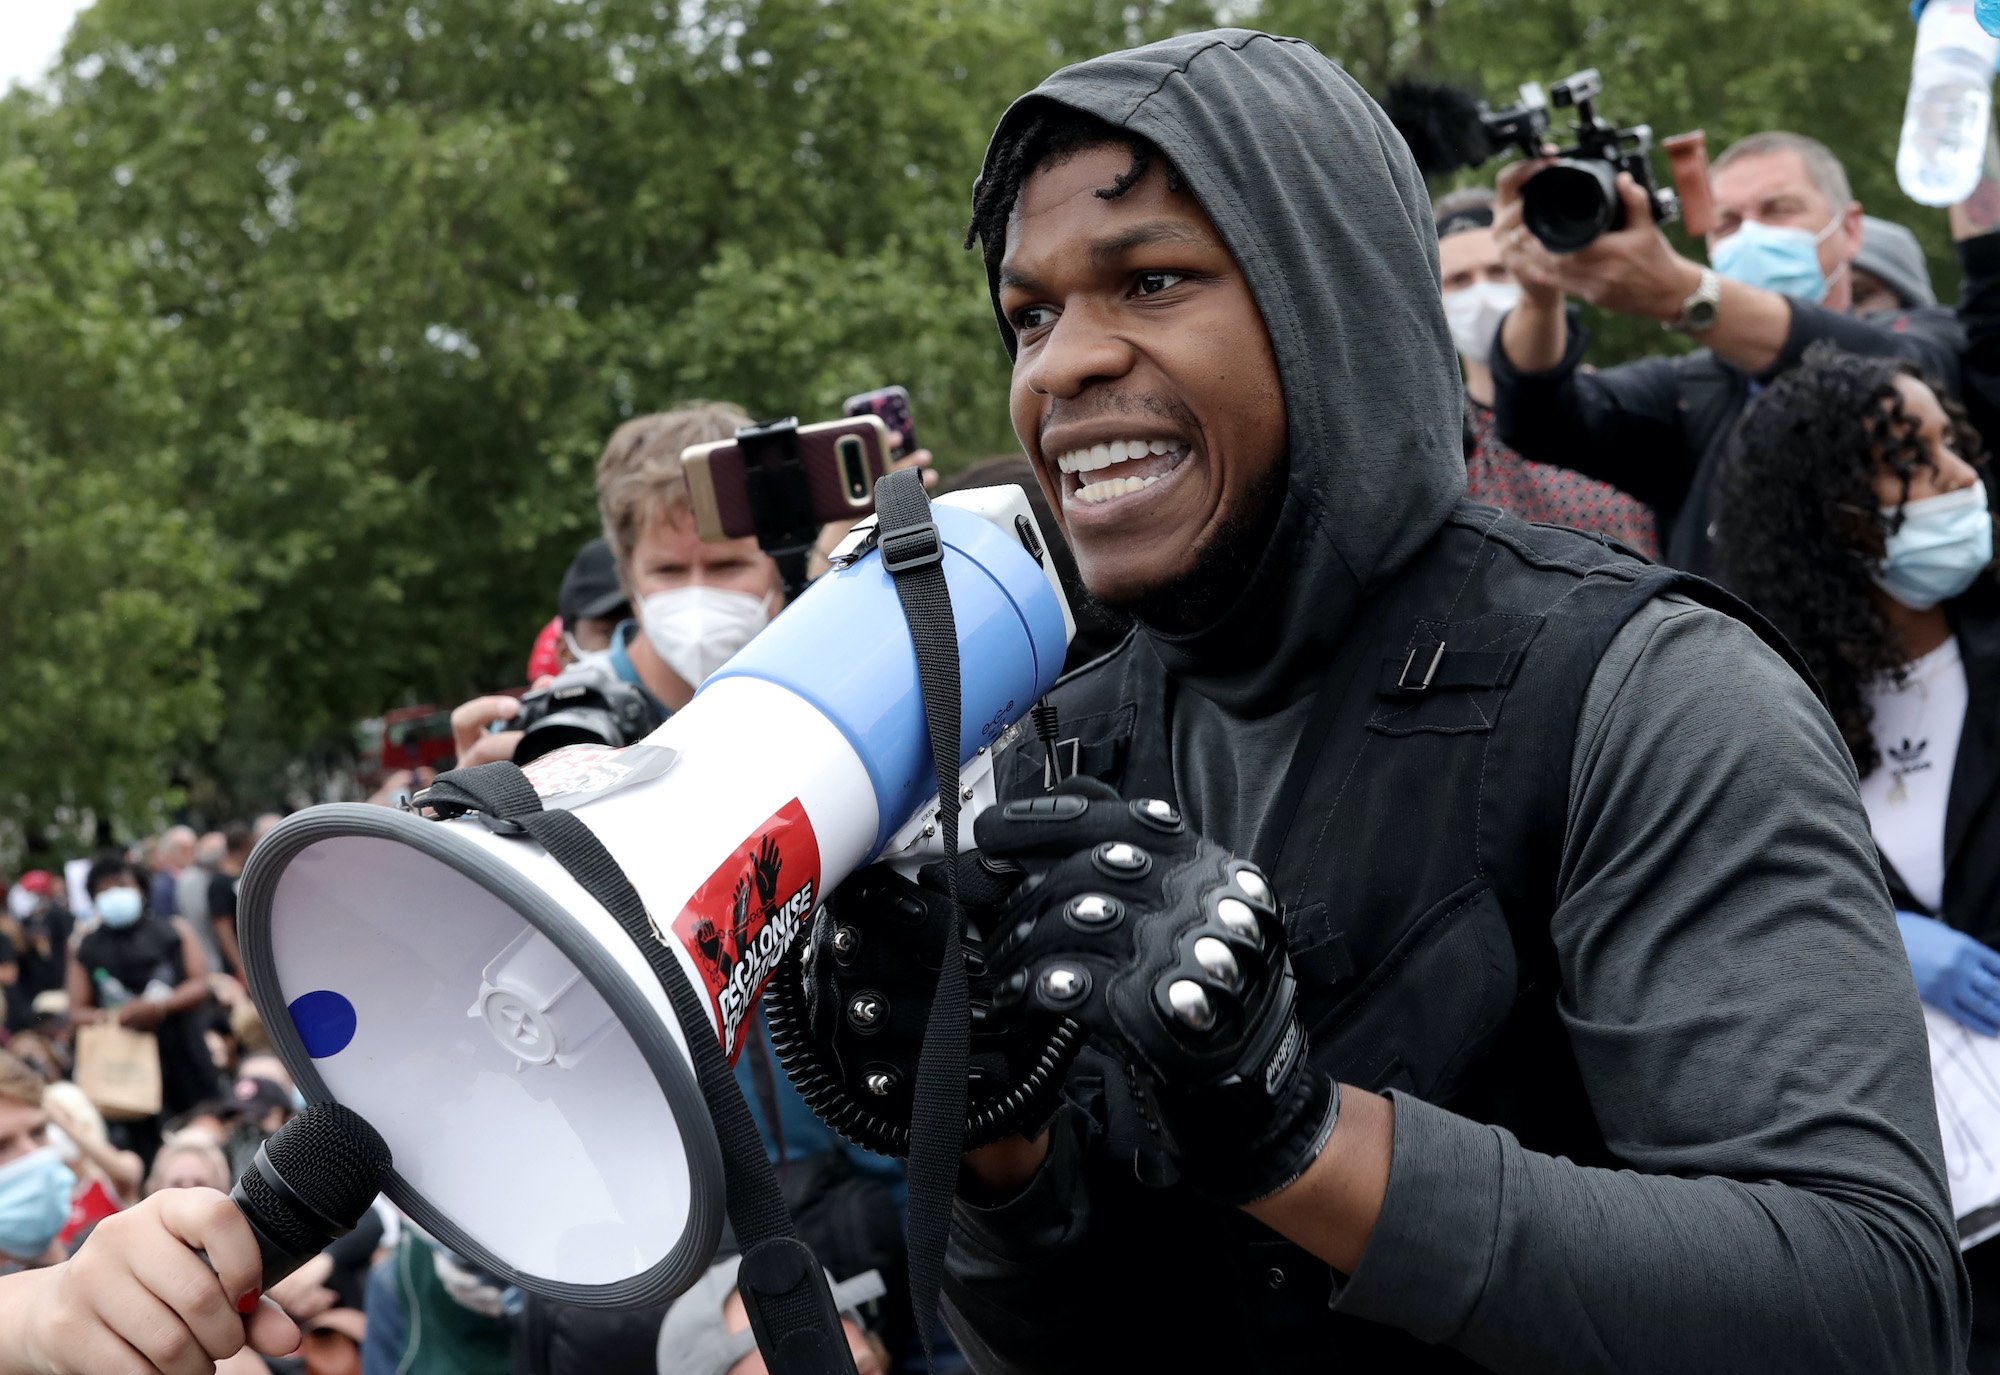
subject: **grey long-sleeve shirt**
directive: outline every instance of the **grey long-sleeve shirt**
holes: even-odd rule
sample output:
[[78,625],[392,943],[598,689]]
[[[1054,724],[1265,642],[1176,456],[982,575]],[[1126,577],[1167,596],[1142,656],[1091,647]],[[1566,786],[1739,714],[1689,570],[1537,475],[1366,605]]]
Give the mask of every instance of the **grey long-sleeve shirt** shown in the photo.
[[[1672,597],[1652,604],[1623,629],[1594,676],[1579,729],[1554,938],[1563,978],[1559,1005],[1600,1129],[1628,1170],[1592,1169],[1523,1149],[1509,1133],[1397,1094],[1391,1176],[1377,1228],[1355,1274],[1331,1286],[1334,1311],[1402,1329],[1500,1372],[1564,1372],[1941,1372],[1962,1370],[1968,1302],[1945,1185],[1920,1011],[1876,865],[1851,766],[1828,718],[1793,672],[1741,624]],[[1021,1195],[991,1208],[960,1201],[950,1263],[951,1323],[981,1372],[1186,1368],[1195,1332],[1280,1318],[1201,1309],[1199,1288],[1176,1280],[1196,1257],[1150,1254],[1128,1236],[1132,1185],[1106,1177],[1082,1113],[1065,1111],[1047,1164]],[[1376,1369],[1319,1346],[1295,1352],[1299,1370]],[[1177,1192],[1136,1205],[1166,1210],[1208,1206]]]

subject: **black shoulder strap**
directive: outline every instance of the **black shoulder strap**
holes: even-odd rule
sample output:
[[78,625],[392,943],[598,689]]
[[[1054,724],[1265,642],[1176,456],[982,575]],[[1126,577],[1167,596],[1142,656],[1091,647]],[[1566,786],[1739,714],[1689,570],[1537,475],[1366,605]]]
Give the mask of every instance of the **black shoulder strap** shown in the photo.
[[928,1362],[943,1279],[944,1259],[963,1143],[970,1036],[969,1000],[957,896],[961,687],[958,636],[943,564],[943,545],[916,469],[885,474],[876,484],[877,540],[910,628],[939,790],[939,822],[948,863],[944,866],[952,909],[935,996],[930,1009],[916,1077],[908,1161],[910,1283],[912,1304]]
[[473,812],[534,839],[612,916],[640,950],[667,993],[682,1030],[724,1156],[726,1210],[744,1253],[739,1283],[761,1349],[773,1375],[852,1375],[855,1370],[822,1267],[796,1235],[778,1180],[709,1017],[669,949],[656,938],[642,900],[616,860],[586,824],[570,810],[547,810],[524,773],[511,762],[498,762],[442,774],[420,801],[445,818]]

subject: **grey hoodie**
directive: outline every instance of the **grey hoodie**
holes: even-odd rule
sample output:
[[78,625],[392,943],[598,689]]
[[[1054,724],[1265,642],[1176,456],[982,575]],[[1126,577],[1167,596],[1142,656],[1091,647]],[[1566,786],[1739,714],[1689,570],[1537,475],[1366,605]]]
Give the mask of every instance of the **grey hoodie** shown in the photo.
[[[1304,695],[1363,593],[1399,568],[1431,537],[1464,490],[1460,375],[1441,304],[1435,230],[1428,194],[1399,134],[1354,81],[1300,40],[1226,30],[1178,38],[1064,68],[1012,107],[999,125],[1002,134],[1032,106],[1051,99],[1095,114],[1160,146],[1211,217],[1248,279],[1279,361],[1291,438],[1286,499],[1273,535],[1236,604],[1213,626],[1189,636],[1152,635],[1175,678],[1235,716],[1260,717]],[[1202,64],[1199,91],[1179,73],[1196,59]],[[1006,345],[1015,343],[990,283]]]
[[[1262,822],[1309,698],[1358,601],[1426,544],[1464,491],[1461,381],[1441,302],[1434,221],[1427,191],[1400,135],[1354,80],[1302,41],[1225,29],[1171,40],[1062,69],[1009,110],[1000,131],[1040,101],[1057,100],[1133,130],[1162,149],[1230,246],[1254,293],[1280,367],[1290,436],[1286,496],[1273,533],[1234,604],[1212,625],[1187,636],[1148,631],[1154,649],[1185,694],[1174,721],[1177,782],[1194,821],[1216,842],[1247,852]],[[1201,89],[1176,74],[1199,54]],[[1013,334],[997,307],[996,313],[1011,351]]]
[[[1553,941],[1563,981],[1556,1003],[1600,1134],[1625,1169],[1589,1168],[1526,1148],[1509,1133],[1397,1092],[1389,1187],[1360,1266],[1338,1277],[1237,1215],[1220,1216],[1181,1191],[1144,1191],[1096,1146],[1093,1125],[1074,1108],[1058,1117],[1048,1162],[1018,1197],[960,1204],[950,1260],[952,1325],[981,1372],[1204,1369],[1582,1372],[1942,1372],[1962,1369],[1965,1309],[1918,1008],[1844,747],[1809,689],[1743,624],[1670,597],[1635,615],[1598,665],[1578,723]],[[1460,499],[1459,386],[1441,308],[1429,202],[1403,145],[1359,87],[1303,42],[1221,30],[1111,55],[1058,72],[1005,116],[1003,132],[1030,101],[1057,100],[1144,136],[1162,148],[1223,233],[1254,290],[1282,370],[1290,432],[1288,490],[1271,539],[1230,612],[1194,636],[1145,631],[1109,664],[1167,676],[1177,798],[1208,835],[1251,857],[1312,688],[1363,598],[1410,562]],[[1098,711],[1090,670],[1069,686],[1073,700]]]

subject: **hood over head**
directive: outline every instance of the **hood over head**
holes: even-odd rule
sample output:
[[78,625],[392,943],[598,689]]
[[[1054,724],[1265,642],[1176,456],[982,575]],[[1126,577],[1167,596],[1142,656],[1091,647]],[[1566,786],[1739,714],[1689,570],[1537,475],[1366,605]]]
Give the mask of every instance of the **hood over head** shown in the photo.
[[[1275,529],[1231,607],[1215,623],[1191,634],[1146,633],[1174,678],[1234,714],[1261,715],[1309,693],[1361,597],[1405,563],[1434,533],[1464,490],[1461,378],[1443,312],[1431,200],[1405,144],[1376,103],[1337,65],[1304,41],[1233,28],[1183,36],[1064,67],[1010,107],[996,131],[995,145],[1044,101],[1076,108],[1156,145],[1215,224],[1249,282],[1279,364],[1290,436],[1285,496]],[[1002,315],[1001,331],[1012,354],[1014,333]],[[997,278],[988,273],[998,315]]]

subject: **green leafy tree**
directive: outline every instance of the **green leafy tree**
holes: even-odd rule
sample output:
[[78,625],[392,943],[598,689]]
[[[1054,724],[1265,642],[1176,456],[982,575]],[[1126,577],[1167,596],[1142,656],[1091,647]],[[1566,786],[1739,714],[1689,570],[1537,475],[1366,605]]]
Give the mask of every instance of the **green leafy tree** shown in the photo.
[[[1916,226],[1948,279],[1942,217],[1915,212],[1894,192],[1890,166],[1910,45],[1909,22],[1883,0],[1694,0],[1646,8],[1594,0],[1264,0],[1260,6],[1193,0],[696,0],[99,0],[79,19],[49,93],[0,100],[0,301],[4,494],[51,531],[33,560],[0,568],[5,653],[21,662],[0,715],[4,813],[30,822],[79,804],[140,818],[183,777],[206,810],[247,810],[275,800],[288,762],[342,737],[354,720],[412,700],[446,703],[521,679],[521,660],[574,547],[595,528],[591,471],[605,435],[626,417],[697,395],[738,400],[761,414],[827,415],[848,392],[896,381],[912,388],[921,432],[946,466],[1010,447],[1004,367],[976,258],[958,250],[971,182],[994,122],[1010,100],[1064,62],[1229,17],[1311,37],[1374,90],[1405,69],[1464,78],[1493,96],[1594,63],[1606,74],[1609,113],[1669,131],[1704,124],[1713,144],[1771,125],[1819,134],[1846,157],[1864,202]],[[1597,361],[1663,346],[1657,330],[1607,321]],[[26,756],[53,738],[75,743],[63,762]],[[124,714],[122,745],[85,718]]]
[[0,829],[16,834],[66,820],[78,828],[97,816],[141,824],[173,790],[174,747],[215,728],[221,703],[217,664],[203,631],[232,612],[237,598],[221,577],[217,534],[201,515],[181,508],[187,418],[174,384],[180,342],[172,323],[159,317],[130,261],[72,231],[77,207],[22,159],[0,161],[0,377],[7,379],[0,409],[0,509],[7,513],[0,560],[0,631],[6,686],[0,694]]

